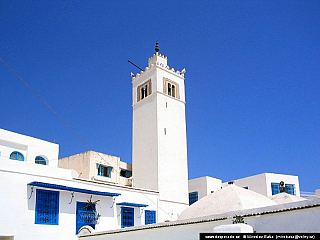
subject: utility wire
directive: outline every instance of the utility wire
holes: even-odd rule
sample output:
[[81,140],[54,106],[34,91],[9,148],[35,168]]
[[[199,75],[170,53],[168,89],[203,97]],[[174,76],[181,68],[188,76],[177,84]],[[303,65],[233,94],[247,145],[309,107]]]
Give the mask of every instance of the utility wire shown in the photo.
[[[12,72],[29,88],[45,105],[62,121],[78,138],[83,141],[88,148],[93,151],[94,151],[93,148],[80,134],[68,123],[48,104],[29,84],[16,72],[12,69],[10,65],[8,64],[0,57],[0,59],[7,68]],[[143,195],[148,199],[154,204],[167,215],[172,218],[174,218],[173,217],[169,215],[166,211],[161,208],[148,197],[143,193],[140,193]],[[110,165],[110,163],[108,163],[98,152],[99,157],[105,162]],[[119,174],[121,174],[115,169],[113,170]],[[127,61],[131,63],[129,60]]]
[[19,76],[19,74],[14,71],[1,57],[0,59],[6,67],[16,75],[31,91],[47,106],[62,122],[75,134],[91,149],[93,149],[92,148],[88,142],[86,141],[85,140],[77,131],[58,114],[43,98],[27,83],[23,78]]

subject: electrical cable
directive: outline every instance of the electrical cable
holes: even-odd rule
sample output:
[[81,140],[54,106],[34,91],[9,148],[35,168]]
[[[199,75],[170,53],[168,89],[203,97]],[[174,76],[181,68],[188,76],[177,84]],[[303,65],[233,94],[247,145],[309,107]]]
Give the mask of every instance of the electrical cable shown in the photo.
[[[94,151],[92,146],[76,131],[73,127],[62,118],[62,116],[57,113],[41,96],[16,72],[14,71],[12,67],[8,64],[0,57],[0,59],[5,66],[13,73],[18,77],[20,81],[26,85],[45,105],[65,124],[86,146],[91,150]],[[166,211],[161,208],[148,197],[143,193],[140,193],[144,196],[155,205],[157,206],[157,208],[164,212],[167,215],[173,219],[175,219],[173,217],[169,215]],[[100,154],[101,153],[97,152],[100,158],[105,162],[110,165]],[[116,169],[113,170],[119,174],[121,173],[116,170]]]

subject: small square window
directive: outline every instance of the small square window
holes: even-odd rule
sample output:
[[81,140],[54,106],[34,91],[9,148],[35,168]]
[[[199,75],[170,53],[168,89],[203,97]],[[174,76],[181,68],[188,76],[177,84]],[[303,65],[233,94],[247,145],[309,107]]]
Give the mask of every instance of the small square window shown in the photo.
[[156,223],[156,211],[146,210],[145,211],[145,225],[150,224]]
[[113,168],[110,166],[105,166],[101,164],[98,164],[97,169],[98,172],[97,173],[98,176],[102,176],[106,177],[111,178],[111,173]]

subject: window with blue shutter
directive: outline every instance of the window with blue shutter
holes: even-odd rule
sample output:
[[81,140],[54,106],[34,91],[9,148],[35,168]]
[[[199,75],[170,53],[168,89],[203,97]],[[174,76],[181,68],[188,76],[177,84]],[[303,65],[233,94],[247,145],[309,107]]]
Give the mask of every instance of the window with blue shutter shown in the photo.
[[189,195],[189,205],[191,205],[195,202],[198,201],[198,192],[197,191],[195,192],[190,192]]
[[37,189],[36,194],[36,205],[35,220],[35,224],[37,224],[58,225],[59,211],[59,192],[55,191],[51,191],[47,190]]
[[287,193],[292,195],[296,195],[295,190],[295,184],[285,184],[286,192]]
[[156,211],[146,210],[145,211],[145,224],[148,225],[146,224],[151,224],[156,223]]
[[111,173],[113,168],[110,166],[105,166],[101,164],[98,164],[97,169],[98,170],[97,174],[98,176],[102,176],[111,178]]
[[273,195],[280,193],[280,184],[278,183],[271,183],[272,196]]
[[134,210],[133,208],[123,207],[121,209],[121,226],[122,228],[134,226]]
[[96,205],[94,204],[90,204],[89,206],[87,202],[77,202],[76,211],[76,234],[78,233],[79,229],[83,226],[88,225],[95,229],[96,221]]

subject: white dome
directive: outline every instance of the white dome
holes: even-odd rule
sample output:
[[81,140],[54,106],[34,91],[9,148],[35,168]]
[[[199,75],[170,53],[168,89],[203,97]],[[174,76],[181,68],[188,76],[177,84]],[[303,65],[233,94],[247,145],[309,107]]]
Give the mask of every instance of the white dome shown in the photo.
[[307,199],[293,195],[285,193],[281,193],[274,195],[270,197],[269,198],[278,204],[288,203],[300,201],[304,201],[307,200]]
[[225,213],[229,212],[262,207],[276,205],[276,203],[269,199],[269,198],[255,192],[233,185],[228,185],[228,186],[204,197],[190,206],[184,211],[180,214],[179,220],[194,218],[212,215]]

